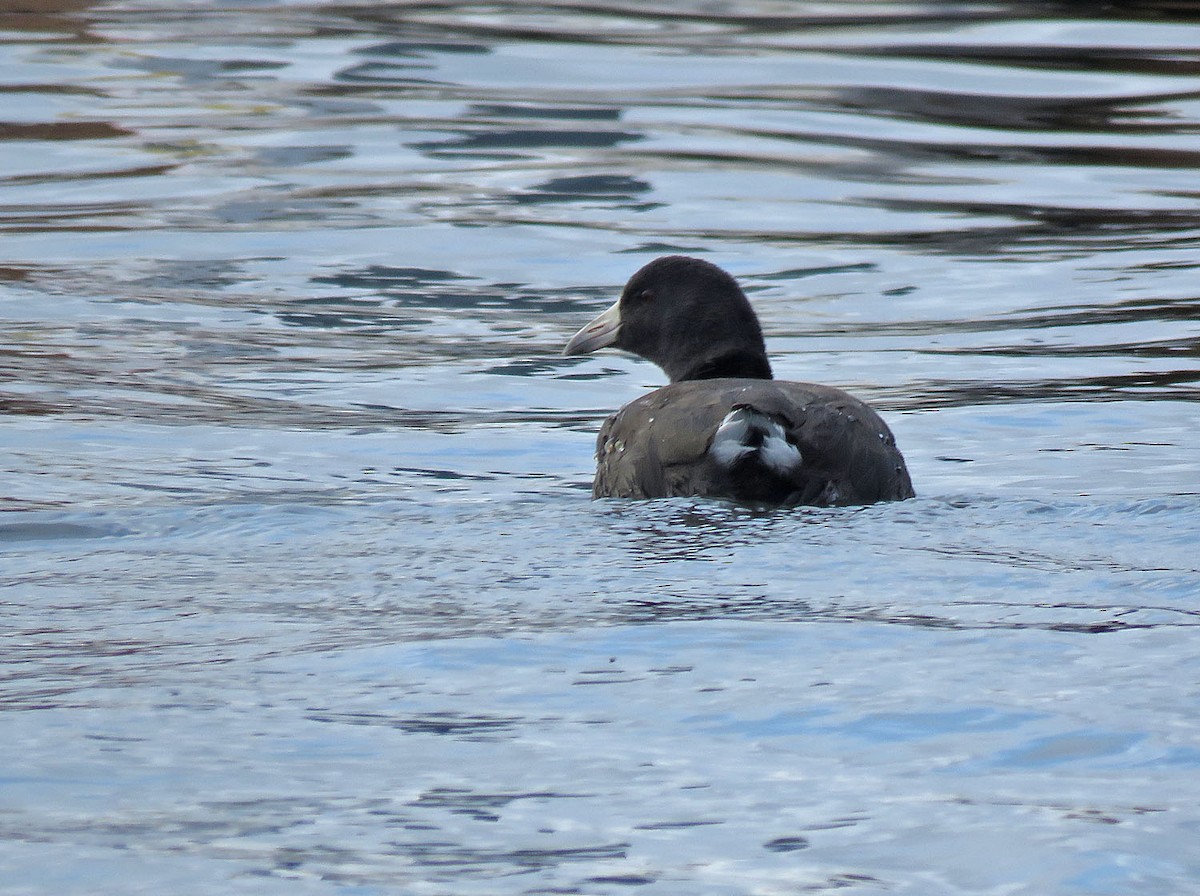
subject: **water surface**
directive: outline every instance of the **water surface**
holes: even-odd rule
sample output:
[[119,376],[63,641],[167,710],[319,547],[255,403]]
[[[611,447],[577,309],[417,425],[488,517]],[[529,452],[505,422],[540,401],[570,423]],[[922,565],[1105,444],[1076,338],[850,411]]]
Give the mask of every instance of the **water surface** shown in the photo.
[[[815,893],[1187,893],[1200,877],[1200,680],[1193,628],[1198,624],[1200,265],[1200,19],[1172,4],[784,4],[184,4],[76,1],[0,15],[0,583],[0,719],[10,758],[0,784],[0,890],[15,893]],[[562,359],[561,346],[646,260],[673,251],[704,256],[736,274],[759,309],[777,375],[845,386],[881,409],[907,457],[919,498],[874,508],[761,512],[711,501],[590,502],[593,436],[608,412],[663,381],[651,364],[615,354]]]

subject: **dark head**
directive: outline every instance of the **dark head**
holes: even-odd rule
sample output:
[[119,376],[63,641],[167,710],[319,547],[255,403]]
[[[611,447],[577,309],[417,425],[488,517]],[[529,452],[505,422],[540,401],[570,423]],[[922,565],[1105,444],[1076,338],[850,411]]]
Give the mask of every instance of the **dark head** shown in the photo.
[[720,377],[772,378],[759,323],[747,298],[731,276],[708,262],[684,256],[665,256],[648,263],[629,280],[617,302],[575,334],[564,349],[563,355],[587,354],[609,345],[638,355],[660,366],[672,382]]

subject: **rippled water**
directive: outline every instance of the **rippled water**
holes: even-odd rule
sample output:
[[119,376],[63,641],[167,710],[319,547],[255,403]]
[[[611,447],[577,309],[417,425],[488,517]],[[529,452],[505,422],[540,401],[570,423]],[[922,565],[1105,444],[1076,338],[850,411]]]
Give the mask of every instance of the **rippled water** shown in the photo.
[[[7,893],[913,893],[1194,893],[1200,880],[1200,671],[1194,635],[1200,619],[1200,290],[1200,17],[1183,4],[921,3],[390,4],[41,1],[0,13],[0,618],[0,723],[7,761],[0,779],[0,891]],[[759,310],[778,375],[845,386],[882,410],[906,455],[919,498],[884,507],[763,513],[711,501],[589,502],[593,438],[605,414],[663,380],[648,363],[613,354],[562,359],[561,345],[644,261],[669,251],[702,255],[736,274]]]

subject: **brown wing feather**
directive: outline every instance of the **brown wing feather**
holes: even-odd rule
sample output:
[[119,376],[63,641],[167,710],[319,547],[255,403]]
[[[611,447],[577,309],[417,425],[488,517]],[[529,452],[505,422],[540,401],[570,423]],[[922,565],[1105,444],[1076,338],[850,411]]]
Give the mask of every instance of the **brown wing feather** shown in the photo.
[[869,406],[840,390],[828,386],[772,380],[718,379],[675,383],[638,398],[606,421],[597,440],[597,472],[592,493],[597,497],[649,498],[682,495],[736,496],[727,474],[706,454],[717,427],[735,405],[747,405],[778,420],[806,459],[794,482],[782,484],[778,503],[858,504],[912,497],[913,491],[905,465],[888,427]]

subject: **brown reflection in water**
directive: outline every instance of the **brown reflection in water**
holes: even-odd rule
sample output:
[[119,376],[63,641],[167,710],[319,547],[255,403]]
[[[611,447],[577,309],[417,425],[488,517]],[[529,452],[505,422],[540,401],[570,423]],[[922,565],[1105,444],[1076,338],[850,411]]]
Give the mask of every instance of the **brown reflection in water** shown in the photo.
[[18,2],[5,4],[8,8],[0,9],[0,30],[49,33],[68,35],[76,39],[96,39],[88,30],[88,22],[77,14],[98,5],[97,0],[22,0]]
[[0,122],[0,140],[20,140],[27,141],[44,140],[59,141],[109,139],[118,137],[131,136],[134,132],[106,122],[98,121],[61,121],[63,122],[26,123]]

